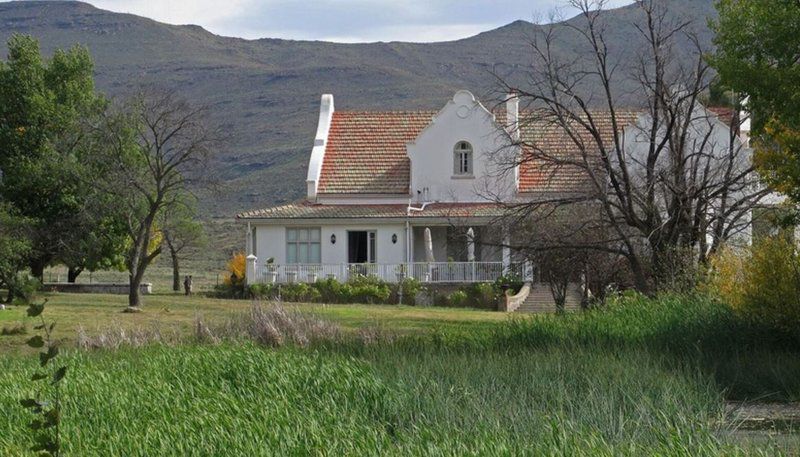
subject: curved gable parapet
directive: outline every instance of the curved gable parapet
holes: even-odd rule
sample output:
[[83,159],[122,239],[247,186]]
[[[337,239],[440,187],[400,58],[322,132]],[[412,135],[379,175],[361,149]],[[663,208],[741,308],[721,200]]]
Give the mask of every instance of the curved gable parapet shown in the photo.
[[311,156],[309,162],[307,177],[307,196],[309,200],[316,198],[318,188],[326,149],[332,120],[335,109],[334,106],[334,99],[332,94],[323,94],[321,97],[320,110],[318,125]]
[[432,118],[429,124],[423,128],[415,138],[407,143],[408,149],[412,146],[430,131],[437,129],[437,120],[444,117],[449,113],[454,112],[461,119],[466,119],[471,117],[478,112],[494,123],[495,127],[499,127],[496,121],[495,115],[482,104],[469,90],[463,89],[457,91],[444,107],[439,110]]
[[[495,115],[489,110],[469,91],[460,89],[434,117],[432,122],[423,129],[416,138],[405,145],[411,164],[411,195],[420,201],[440,201],[471,202],[482,201],[497,188],[509,188],[507,181],[498,170],[493,157],[507,142],[507,136],[497,122]],[[457,159],[454,147],[461,142],[470,145],[470,155]],[[467,162],[460,166],[459,161]]]

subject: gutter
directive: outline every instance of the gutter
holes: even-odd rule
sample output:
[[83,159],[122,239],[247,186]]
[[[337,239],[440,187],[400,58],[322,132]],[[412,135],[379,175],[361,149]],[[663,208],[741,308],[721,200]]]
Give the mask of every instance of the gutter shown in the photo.
[[413,250],[412,243],[412,234],[410,222],[410,218],[413,212],[423,212],[428,205],[436,202],[423,202],[420,207],[414,207],[410,201],[407,207],[407,215],[405,223],[406,227],[406,259],[407,263],[411,263]]

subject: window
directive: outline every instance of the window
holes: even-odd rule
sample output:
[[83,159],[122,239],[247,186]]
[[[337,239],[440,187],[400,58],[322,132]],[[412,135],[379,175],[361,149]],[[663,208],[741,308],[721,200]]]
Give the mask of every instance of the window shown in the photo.
[[287,228],[287,264],[310,263],[321,263],[321,228]]
[[467,141],[459,141],[454,148],[454,174],[464,176],[473,174],[473,161],[472,157],[473,153],[472,147]]

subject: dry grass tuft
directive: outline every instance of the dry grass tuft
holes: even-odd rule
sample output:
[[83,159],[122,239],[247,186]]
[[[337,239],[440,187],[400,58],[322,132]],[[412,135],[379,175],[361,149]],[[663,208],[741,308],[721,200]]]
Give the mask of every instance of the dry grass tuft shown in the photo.
[[365,345],[369,345],[381,343],[393,343],[397,338],[396,333],[392,332],[381,326],[371,326],[359,329],[357,335],[360,342]]
[[8,326],[3,326],[0,330],[0,335],[6,336],[17,335],[21,335],[27,333],[27,329],[24,323],[15,323]]
[[78,329],[78,334],[76,344],[79,349],[117,349],[121,347],[140,347],[151,344],[175,344],[179,342],[180,338],[178,334],[174,332],[163,332],[160,327],[155,326],[149,329],[140,327],[136,328],[126,328],[119,325],[115,325],[94,335],[89,335],[81,325]]
[[335,324],[295,309],[288,309],[278,304],[271,304],[264,306],[258,303],[253,305],[248,312],[231,318],[219,325],[208,325],[200,317],[195,322],[195,340],[202,342],[216,342],[243,338],[250,339],[262,345],[273,347],[278,347],[289,344],[305,347],[314,342],[329,342],[341,340],[342,336],[341,328]]

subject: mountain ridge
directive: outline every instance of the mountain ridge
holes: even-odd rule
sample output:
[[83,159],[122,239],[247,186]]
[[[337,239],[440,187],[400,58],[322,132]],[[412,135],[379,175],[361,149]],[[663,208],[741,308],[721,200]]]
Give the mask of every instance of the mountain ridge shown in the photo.
[[[457,89],[467,88],[480,97],[491,98],[496,85],[490,74],[495,71],[508,78],[522,77],[527,66],[527,37],[539,27],[553,27],[521,20],[459,40],[428,43],[391,42],[351,43],[263,38],[252,40],[216,35],[197,25],[170,25],[127,13],[108,12],[84,2],[0,2],[0,37],[4,42],[14,33],[27,33],[39,39],[44,53],[76,44],[86,45],[94,57],[97,88],[110,96],[123,96],[143,84],[159,85],[174,90],[191,101],[209,106],[213,113],[212,120],[224,128],[231,138],[224,146],[212,167],[227,184],[219,193],[204,198],[203,207],[209,214],[229,217],[240,211],[295,200],[305,193],[304,176],[318,116],[319,97],[323,93],[334,93],[337,108],[366,110],[440,108]],[[630,6],[605,11],[609,21],[610,43],[621,57],[636,46],[635,33],[629,23],[636,13]],[[714,15],[712,0],[666,0],[677,15],[695,18]],[[566,55],[579,47],[569,36],[557,49]],[[700,35],[704,43],[710,43],[710,32],[704,25]]]

